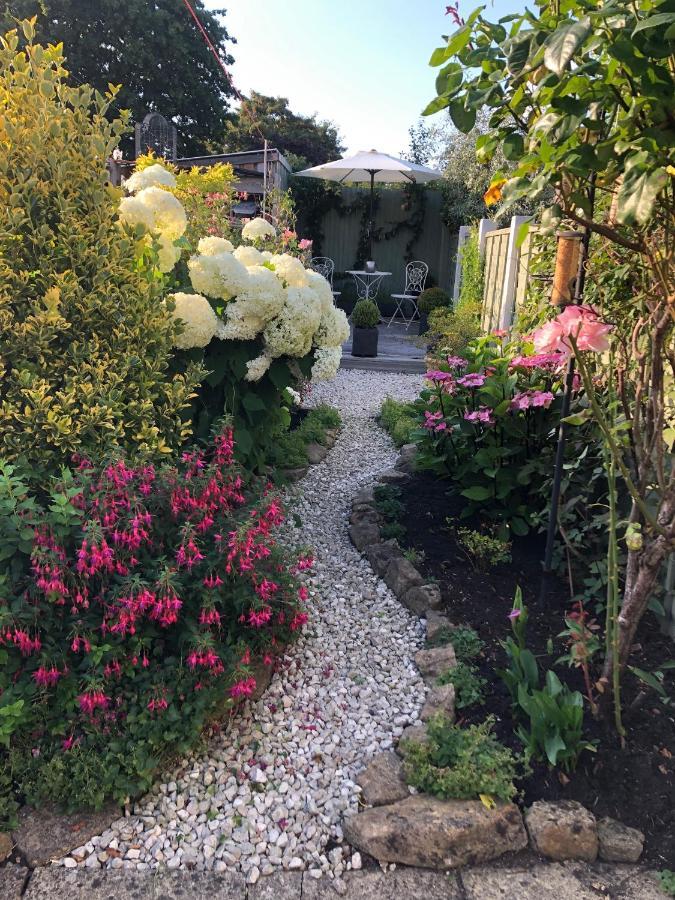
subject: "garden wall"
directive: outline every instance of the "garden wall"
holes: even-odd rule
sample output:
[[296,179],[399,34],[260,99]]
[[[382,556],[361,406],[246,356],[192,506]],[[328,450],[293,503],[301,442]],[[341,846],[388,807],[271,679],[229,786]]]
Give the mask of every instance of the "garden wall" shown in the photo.
[[[429,266],[433,282],[450,291],[454,272],[457,237],[443,224],[441,216],[441,193],[428,189],[425,193],[424,217],[419,236],[411,249],[412,258],[424,260]],[[331,209],[324,217],[321,225],[324,235],[321,252],[334,260],[336,273],[354,268],[362,225],[361,209],[357,208],[354,212],[343,214]],[[411,229],[403,228],[391,238],[377,242],[374,249],[374,256],[378,269],[392,272],[392,276],[384,283],[383,292],[401,292],[405,282],[406,249],[412,235]],[[406,195],[401,188],[380,188],[378,207],[375,219],[376,228],[388,231],[400,223],[410,219],[411,210],[404,208]],[[364,190],[360,188],[344,188],[342,192],[343,204],[350,205]]]

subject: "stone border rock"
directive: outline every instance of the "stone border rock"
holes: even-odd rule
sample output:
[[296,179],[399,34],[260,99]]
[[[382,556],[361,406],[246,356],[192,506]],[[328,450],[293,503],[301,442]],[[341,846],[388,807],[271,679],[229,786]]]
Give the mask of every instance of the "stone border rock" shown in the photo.
[[311,442],[306,446],[306,450],[308,461],[307,465],[295,468],[281,470],[284,476],[289,482],[295,482],[299,481],[308,473],[310,466],[316,465],[323,461],[335,444],[339,435],[342,426],[332,429],[326,429],[326,444],[320,444],[316,442]]
[[[381,861],[440,869],[447,869],[489,861],[509,851],[520,851],[529,845],[539,855],[556,861],[573,860],[636,863],[643,851],[644,834],[607,817],[598,823],[594,814],[575,801],[535,802],[523,814],[514,803],[499,803],[490,811],[479,801],[444,801],[426,795],[408,796],[414,790],[406,788],[402,762],[392,752],[375,756],[359,777],[367,809],[345,820],[345,837],[354,846]],[[380,518],[372,486],[361,489],[353,499],[349,531],[351,541],[405,607],[426,620],[428,645],[442,632],[456,627],[439,610],[442,604],[439,586],[427,581],[404,554],[395,540],[382,540]],[[450,721],[455,721],[455,692],[453,684],[438,685],[437,678],[458,664],[452,643],[420,649],[415,656],[415,662],[429,689],[418,724],[408,727],[401,738],[424,742],[426,734],[425,722],[440,712]],[[393,485],[407,480],[414,469],[415,444],[404,445],[395,467],[382,473],[378,482]]]

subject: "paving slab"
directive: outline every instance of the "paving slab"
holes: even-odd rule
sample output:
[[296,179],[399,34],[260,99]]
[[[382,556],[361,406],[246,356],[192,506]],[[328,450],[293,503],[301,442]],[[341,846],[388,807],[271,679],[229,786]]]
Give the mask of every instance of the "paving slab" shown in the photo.
[[498,868],[492,867],[483,867],[462,871],[461,876],[467,900],[512,900],[529,898],[539,900],[597,900],[603,894],[589,888],[566,867],[560,864],[552,863],[523,867]]
[[10,864],[0,869],[0,897],[3,900],[20,900],[25,883],[31,871],[23,866],[13,865]]
[[110,871],[90,872],[79,870],[69,872],[61,867],[46,867],[35,869],[22,900],[246,900],[246,887],[243,875],[236,873],[159,872],[155,873],[114,872]]
[[599,900],[604,897],[610,900],[666,900],[667,896],[660,888],[655,873],[633,865],[591,865],[578,861],[569,861],[564,863],[541,863],[527,866],[498,868],[485,867],[462,871],[461,876],[467,900],[512,900],[530,898],[538,900]]
[[93,836],[106,830],[109,826],[120,815],[119,806],[109,805],[97,812],[84,812],[66,815],[54,807],[44,806],[39,811],[26,806],[19,811],[19,826],[12,836],[17,848],[31,867],[45,864],[53,860],[64,856],[70,851],[83,845]]
[[[248,900],[301,900],[302,895],[303,877],[303,872],[281,872],[268,876],[264,876],[254,885],[248,887]],[[306,881],[310,880],[307,876]]]
[[346,894],[336,892],[330,879],[326,878],[315,880],[304,876],[302,900],[337,900],[339,895],[345,900],[461,900],[462,896],[455,876],[431,872],[420,869],[398,868],[394,871],[384,872],[380,870],[349,873],[345,875]]

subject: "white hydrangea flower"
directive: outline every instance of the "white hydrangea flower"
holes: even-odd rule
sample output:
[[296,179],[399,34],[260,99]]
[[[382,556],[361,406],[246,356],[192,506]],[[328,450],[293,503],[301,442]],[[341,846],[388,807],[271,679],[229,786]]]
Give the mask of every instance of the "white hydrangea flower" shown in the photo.
[[192,285],[195,290],[212,298],[219,298],[227,301],[238,295],[244,289],[249,277],[247,269],[229,252],[212,255],[196,255],[191,257],[188,262],[188,267]]
[[251,220],[244,225],[242,229],[242,239],[250,241],[254,241],[259,239],[272,238],[276,237],[276,230],[271,224],[264,219],[259,217]]
[[137,193],[135,199],[148,208],[151,212],[153,219],[153,224],[151,230],[156,231],[165,235],[172,240],[176,240],[182,236],[187,226],[187,219],[185,211],[179,200],[172,194],[158,187],[148,187]]
[[322,312],[321,320],[313,341],[317,347],[324,349],[341,347],[344,341],[349,337],[350,331],[349,323],[346,315],[343,310],[331,305],[331,309]]
[[309,286],[313,288],[317,293],[321,301],[322,307],[322,311],[326,312],[334,307],[334,298],[332,290],[329,283],[326,278],[319,273],[312,270],[306,270],[306,275],[308,280]]
[[159,247],[158,258],[159,268],[162,273],[167,273],[173,270],[181,255],[181,249],[175,245],[174,241],[169,238],[164,234],[158,235]]
[[259,316],[266,323],[280,313],[286,301],[286,291],[273,272],[262,266],[252,266],[247,269],[248,277],[246,284],[237,296],[237,301],[245,304],[251,315]]
[[261,250],[261,255],[263,262],[270,262],[274,254],[271,251],[267,250],[263,250],[262,252]]
[[300,288],[292,287],[286,291],[286,302],[279,315],[265,327],[264,336],[266,347],[274,358],[284,355],[302,357],[310,351],[314,334],[318,328],[321,318],[321,304],[316,294],[312,289],[305,287]]
[[281,254],[271,256],[270,262],[274,267],[275,273],[284,283],[290,287],[303,288],[309,285],[308,273],[299,259],[288,254]]
[[261,252],[254,247],[245,245],[241,245],[234,250],[234,257],[246,267],[261,266],[264,261]]
[[119,206],[119,216],[122,222],[133,227],[141,225],[147,231],[152,230],[154,225],[154,216],[151,209],[137,197],[126,197],[121,200]]
[[198,347],[205,347],[215,335],[218,328],[218,319],[208,300],[203,295],[178,292],[169,296],[175,301],[175,308],[172,314],[173,318],[181,321],[184,327],[183,331],[176,339],[175,346],[180,349],[188,349]]
[[246,303],[235,300],[228,304],[225,312],[226,318],[218,329],[217,336],[223,340],[251,340],[257,337],[263,329],[265,324],[261,318],[250,313]]
[[312,368],[311,377],[313,381],[329,380],[335,377],[339,369],[341,359],[342,351],[340,347],[325,348],[318,349],[315,354],[315,361]]
[[198,253],[209,256],[227,252],[231,252],[235,249],[229,240],[220,237],[212,236],[207,236],[200,239],[197,246]]
[[301,397],[300,393],[292,388],[288,387],[285,389],[293,404],[299,406],[301,402]]
[[263,354],[248,362],[246,375],[244,376],[245,380],[252,382],[259,381],[269,368],[273,359],[268,354]]
[[124,183],[124,187],[128,193],[135,193],[149,187],[163,186],[169,188],[174,188],[176,185],[176,178],[170,171],[160,164],[156,163],[142,170],[134,172]]

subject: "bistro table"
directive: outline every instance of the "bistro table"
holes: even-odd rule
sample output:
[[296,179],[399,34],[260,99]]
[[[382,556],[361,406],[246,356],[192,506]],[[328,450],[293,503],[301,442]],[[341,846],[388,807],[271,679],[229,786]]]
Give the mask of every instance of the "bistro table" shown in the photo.
[[383,271],[347,270],[347,274],[351,274],[355,280],[358,299],[376,300],[380,285],[384,278],[391,275],[393,273]]

